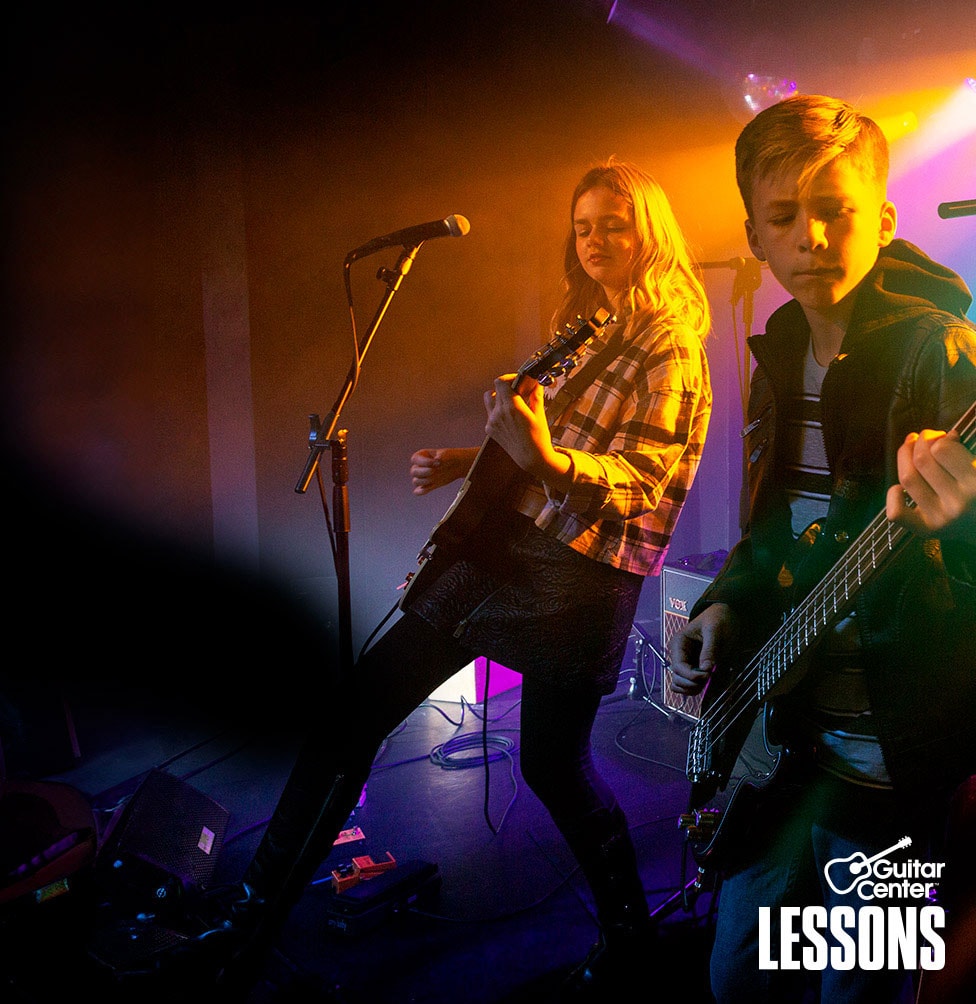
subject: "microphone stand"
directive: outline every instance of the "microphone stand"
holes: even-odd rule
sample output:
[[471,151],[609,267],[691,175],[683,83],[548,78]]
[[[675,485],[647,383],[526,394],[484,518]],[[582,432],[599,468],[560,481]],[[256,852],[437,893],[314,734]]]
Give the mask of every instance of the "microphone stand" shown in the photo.
[[[332,453],[333,505],[336,515],[333,543],[333,555],[337,573],[339,612],[339,657],[341,670],[351,670],[353,666],[350,570],[348,545],[350,528],[348,497],[348,474],[347,429],[337,429],[342,410],[356,387],[363,361],[375,334],[393,298],[410,268],[423,242],[403,251],[394,269],[380,268],[376,277],[387,285],[387,289],[371,322],[361,348],[356,344],[355,355],[344,384],[330,411],[323,421],[317,413],[309,415],[310,428],[307,460],[294,490],[301,494],[305,493],[312,478],[318,470],[323,452],[328,448]],[[347,290],[349,286],[349,270],[354,259],[354,251],[344,262]],[[323,492],[323,505],[328,517],[328,508]]]
[[[737,257],[723,261],[699,262],[699,269],[727,268],[736,270],[730,301],[734,312],[735,305],[741,300],[743,301],[743,338],[746,343],[751,334],[754,315],[754,292],[759,289],[762,279],[761,273],[762,263],[754,257],[748,258]],[[748,354],[744,347],[738,345],[738,332],[736,328],[736,348],[739,384],[742,413],[745,417],[747,410],[747,389],[749,385],[749,371]]]
[[761,284],[761,271],[762,263],[756,258],[735,257],[724,261],[708,261],[697,264],[700,269],[732,269],[736,271],[731,300],[733,306],[743,299],[743,320],[746,338],[751,332],[754,307],[754,294]]

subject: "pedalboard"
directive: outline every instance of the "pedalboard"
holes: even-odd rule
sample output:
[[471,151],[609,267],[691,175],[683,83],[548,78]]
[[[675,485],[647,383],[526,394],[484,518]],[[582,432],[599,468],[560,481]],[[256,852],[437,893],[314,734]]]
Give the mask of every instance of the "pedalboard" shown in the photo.
[[[437,865],[420,859],[396,862],[387,851],[387,860],[374,863],[370,857],[364,856],[355,864],[341,866],[333,871],[332,882],[326,890],[325,914],[329,930],[344,936],[358,936],[374,928],[391,916],[432,899],[440,889],[441,881]],[[358,871],[358,879],[351,881]]]

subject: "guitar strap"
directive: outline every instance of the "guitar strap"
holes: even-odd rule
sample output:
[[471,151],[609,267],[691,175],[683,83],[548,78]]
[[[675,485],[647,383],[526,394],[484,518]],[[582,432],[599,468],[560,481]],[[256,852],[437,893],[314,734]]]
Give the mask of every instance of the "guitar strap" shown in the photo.
[[593,380],[598,373],[605,369],[608,363],[619,354],[623,341],[626,326],[622,325],[612,335],[602,349],[588,359],[582,367],[573,371],[553,398],[546,401],[545,410],[551,420],[560,415],[570,403],[580,396],[582,392]]

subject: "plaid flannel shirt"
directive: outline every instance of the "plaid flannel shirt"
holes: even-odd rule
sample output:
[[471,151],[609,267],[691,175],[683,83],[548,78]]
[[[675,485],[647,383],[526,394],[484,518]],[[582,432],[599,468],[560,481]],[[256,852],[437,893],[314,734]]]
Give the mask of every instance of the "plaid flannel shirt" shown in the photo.
[[[553,445],[571,461],[573,488],[565,494],[536,482],[528,487],[518,507],[542,528],[586,556],[642,576],[659,574],[678,517],[699,466],[711,412],[712,396],[707,357],[699,336],[680,325],[653,324],[626,334],[619,354],[560,414],[549,416]],[[613,332],[609,327],[588,346],[588,353],[599,352]]]

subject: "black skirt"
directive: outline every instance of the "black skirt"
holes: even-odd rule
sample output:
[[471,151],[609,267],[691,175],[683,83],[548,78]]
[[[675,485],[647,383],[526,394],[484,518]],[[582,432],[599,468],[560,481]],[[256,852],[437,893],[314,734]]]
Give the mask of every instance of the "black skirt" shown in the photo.
[[644,578],[582,555],[535,526],[530,518],[516,514],[505,517],[503,527],[495,526],[472,554],[450,564],[411,608],[440,631],[454,635],[467,648],[523,675],[531,674],[555,687],[592,688],[603,695],[615,690]]

